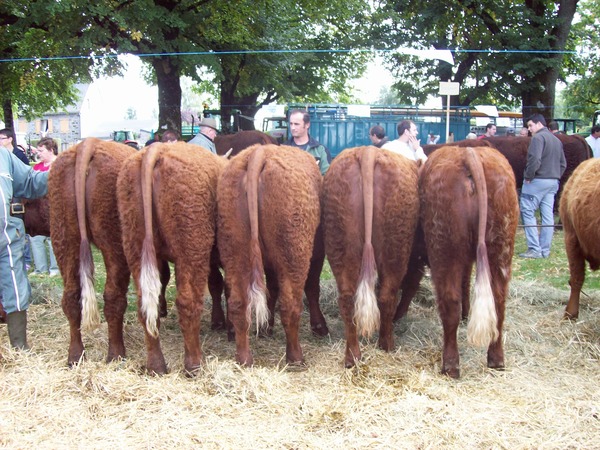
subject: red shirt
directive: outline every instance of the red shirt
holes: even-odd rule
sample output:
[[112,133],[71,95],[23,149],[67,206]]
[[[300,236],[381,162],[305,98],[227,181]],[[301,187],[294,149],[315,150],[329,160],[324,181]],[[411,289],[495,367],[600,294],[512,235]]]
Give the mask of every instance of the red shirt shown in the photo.
[[46,166],[45,167],[44,162],[39,162],[33,166],[33,169],[37,171],[46,171],[50,170],[50,165]]

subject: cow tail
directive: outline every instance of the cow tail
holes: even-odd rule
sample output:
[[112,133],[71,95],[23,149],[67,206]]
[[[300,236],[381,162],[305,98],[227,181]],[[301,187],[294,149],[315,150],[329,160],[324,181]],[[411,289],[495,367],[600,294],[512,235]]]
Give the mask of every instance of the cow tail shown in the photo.
[[79,269],[81,296],[80,301],[82,312],[82,319],[81,326],[84,331],[91,331],[99,326],[100,322],[100,315],[98,307],[94,285],[94,267],[90,242],[88,234],[86,215],[86,180],[89,164],[94,154],[97,139],[87,138],[79,145],[75,165],[75,195],[78,225],[80,234],[80,258]]
[[492,288],[489,261],[485,237],[487,225],[487,213],[488,207],[487,186],[481,161],[473,148],[467,147],[466,152],[466,164],[472,176],[477,196],[479,216],[477,244],[476,267],[476,277],[474,289],[474,301],[468,323],[467,332],[468,341],[475,346],[487,347],[498,339],[499,334],[497,328],[497,316]]
[[257,331],[268,324],[269,316],[269,312],[267,304],[266,291],[263,275],[264,271],[262,256],[259,240],[258,195],[258,186],[259,178],[265,163],[265,154],[263,146],[256,146],[254,151],[249,157],[247,169],[247,179],[246,186],[250,227],[250,255],[251,269],[250,282],[247,293],[248,297],[247,318],[249,324],[251,320],[252,309],[254,309],[256,318],[257,327]]
[[157,145],[153,145],[146,148],[141,164],[141,179],[142,201],[145,234],[142,246],[140,277],[141,303],[141,310],[146,319],[146,328],[148,333],[155,338],[158,337],[159,332],[158,328],[159,312],[159,297],[161,290],[160,274],[157,265],[153,231],[153,203],[152,194],[153,172],[160,153],[161,146]]
[[372,243],[374,200],[374,170],[376,149],[372,147],[366,147],[361,157],[361,172],[363,196],[365,237],[363,247],[361,269],[354,301],[355,306],[354,321],[359,333],[364,336],[369,336],[380,327],[380,313],[375,292],[377,273],[374,250]]

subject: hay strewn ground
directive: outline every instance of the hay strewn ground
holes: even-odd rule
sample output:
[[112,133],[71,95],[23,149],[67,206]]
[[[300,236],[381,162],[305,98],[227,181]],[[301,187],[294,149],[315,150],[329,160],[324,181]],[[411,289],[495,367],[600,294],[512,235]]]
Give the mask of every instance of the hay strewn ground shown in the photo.
[[344,347],[343,326],[338,315],[333,281],[324,282],[323,308],[331,330],[329,339],[311,337],[307,314],[303,318],[302,342],[307,363],[306,370],[288,370],[284,364],[285,340],[279,322],[273,339],[252,339],[256,367],[246,370],[234,364],[234,346],[223,333],[211,332],[207,323],[210,305],[208,301],[202,333],[206,367],[196,379],[187,379],[182,372],[182,341],[173,304],[161,330],[162,345],[172,373],[158,379],[140,372],[145,356],[143,335],[134,313],[128,312],[126,327],[127,361],[106,365],[106,324],[86,339],[87,360],[74,370],[66,368],[68,326],[58,303],[61,292],[40,278],[32,280],[36,302],[30,309],[30,353],[10,350],[5,329],[0,332],[0,348],[3,358],[0,369],[0,446],[8,448],[152,449],[159,448],[350,448],[539,448],[550,449],[600,447],[600,305],[598,292],[583,298],[579,322],[560,322],[568,293],[531,282],[512,282],[505,329],[506,372],[488,371],[484,351],[467,346],[464,326],[460,329],[461,379],[456,381],[440,375],[441,328],[429,282],[424,284],[406,319],[396,326],[396,351],[389,355],[377,349],[375,341],[364,343],[364,361],[357,369],[345,370],[342,364]]

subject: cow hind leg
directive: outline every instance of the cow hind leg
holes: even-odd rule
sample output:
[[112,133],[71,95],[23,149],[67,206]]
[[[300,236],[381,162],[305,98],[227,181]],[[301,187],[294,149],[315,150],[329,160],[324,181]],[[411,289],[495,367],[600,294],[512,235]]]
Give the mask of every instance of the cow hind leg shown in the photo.
[[379,347],[383,350],[388,352],[394,350],[393,319],[396,311],[397,301],[397,296],[402,280],[403,274],[389,274],[386,276],[381,276],[380,280],[379,299],[378,303],[380,314]]
[[354,367],[362,357],[358,338],[357,328],[354,319],[354,310],[355,312],[354,299],[356,289],[354,280],[358,277],[358,273],[355,276],[345,273],[336,278],[338,287],[338,304],[341,316],[344,322],[345,330],[346,345],[344,361],[344,367],[349,368]]
[[[494,296],[497,318],[497,323],[498,339],[489,345],[487,355],[487,365],[489,368],[501,370],[505,368],[503,345],[503,326],[505,315],[505,301],[508,291],[508,285],[509,281],[506,275],[507,271],[502,270],[503,264],[498,263],[494,264],[492,259],[490,264],[491,268],[492,284],[492,288]],[[506,261],[503,266],[509,266],[512,262]]]
[[273,331],[275,314],[275,306],[280,295],[278,279],[275,271],[265,268],[267,292],[268,290],[267,303],[269,314],[268,323],[259,330],[259,337],[270,337],[273,335]]
[[308,303],[311,329],[314,335],[322,337],[327,336],[329,332],[326,321],[320,308],[320,275],[322,271],[324,260],[323,258],[313,258],[311,261],[309,272],[304,288]]
[[424,275],[425,262],[422,258],[418,258],[411,255],[411,259],[409,260],[409,264],[401,286],[401,297],[393,318],[393,323],[398,321],[407,314],[410,305],[418,290],[421,281]]
[[[141,304],[141,289],[139,281],[140,277],[139,273],[139,269],[133,268],[132,271],[136,284],[138,295],[137,305],[138,307],[138,320],[144,328],[145,336],[146,351],[147,353],[145,370],[149,373],[155,375],[163,375],[167,373],[167,368],[165,359],[160,346],[160,339],[158,334],[155,338],[149,333],[146,322],[146,318],[142,311]],[[160,319],[157,319],[157,329],[160,330]]]
[[286,360],[288,364],[298,365],[304,363],[303,353],[299,341],[299,324],[302,311],[302,304],[303,286],[296,286],[283,279],[280,288],[280,311],[281,321],[286,334]]
[[65,284],[62,299],[62,309],[66,316],[69,323],[70,337],[68,352],[68,365],[72,367],[80,362],[84,355],[84,347],[80,328],[82,316],[80,304],[81,291],[77,286],[77,282],[69,282],[64,274],[63,277]]
[[211,262],[210,270],[208,280],[208,286],[212,301],[211,318],[211,330],[223,330],[227,329],[227,325],[225,316],[225,312],[222,305],[223,285],[224,287],[223,277],[219,269],[219,267]]
[[230,286],[230,293],[227,299],[227,313],[233,327],[236,345],[236,360],[240,365],[248,367],[253,366],[253,358],[249,343],[249,336],[251,321],[248,312],[248,300],[245,289],[239,287],[239,282],[232,280]]
[[472,265],[463,273],[462,286],[461,316],[462,320],[466,321],[468,319],[470,311],[470,291],[471,281]]
[[438,309],[443,328],[443,339],[442,366],[441,373],[454,378],[460,378],[459,361],[459,355],[457,341],[457,332],[460,321],[461,313],[462,291],[461,287],[462,283],[462,275],[448,272],[442,269],[442,273],[436,273],[435,268],[432,268],[433,279],[437,296]]
[[124,316],[127,306],[127,293],[130,276],[128,267],[122,255],[120,259],[106,257],[106,268],[107,274],[104,295],[104,313],[108,327],[108,345],[107,362],[114,361],[125,357],[126,353],[123,334],[123,324]]
[[[202,354],[199,335],[200,331],[200,322],[203,306],[203,288],[208,276],[207,272],[201,270],[200,272],[188,273],[182,273],[182,271],[176,273],[178,289],[176,304],[179,318],[179,322],[184,341],[184,368],[187,374],[191,376],[196,374],[202,363]],[[195,265],[190,263],[188,266],[190,272]]]
[[168,316],[168,310],[166,298],[166,291],[170,278],[170,270],[168,261],[162,259],[159,263],[159,269],[161,285],[161,292],[159,298],[159,317],[163,318]]
[[572,230],[565,230],[565,244],[568,260],[570,275],[569,281],[570,289],[570,294],[563,318],[569,320],[574,320],[578,318],[580,297],[585,278],[585,265],[586,261],[574,231]]

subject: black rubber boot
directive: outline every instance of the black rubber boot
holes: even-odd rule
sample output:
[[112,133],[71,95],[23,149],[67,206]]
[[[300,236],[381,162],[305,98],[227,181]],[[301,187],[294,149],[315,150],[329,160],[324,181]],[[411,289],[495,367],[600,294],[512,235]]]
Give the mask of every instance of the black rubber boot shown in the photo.
[[17,311],[6,316],[6,320],[10,343],[12,347],[19,349],[28,350],[29,348],[27,341],[26,331],[27,327],[27,311]]

